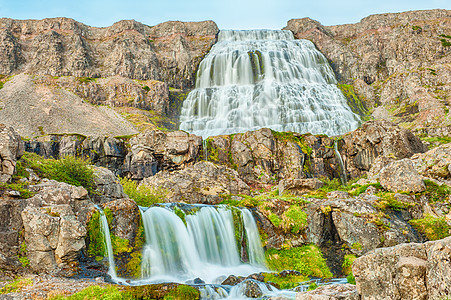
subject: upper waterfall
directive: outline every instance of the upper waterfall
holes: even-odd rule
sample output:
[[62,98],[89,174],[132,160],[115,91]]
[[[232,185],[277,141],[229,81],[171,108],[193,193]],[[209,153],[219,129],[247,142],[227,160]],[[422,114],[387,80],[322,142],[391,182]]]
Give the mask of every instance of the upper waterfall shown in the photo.
[[180,119],[180,129],[205,137],[216,135],[236,133],[267,127],[277,131],[290,131],[302,133],[337,135],[356,129],[359,124],[359,117],[350,110],[345,98],[337,87],[334,74],[326,59],[309,40],[295,40],[291,31],[275,30],[256,30],[246,31],[224,30],[219,32],[218,41],[199,65],[196,82],[196,88],[190,92],[183,104]]

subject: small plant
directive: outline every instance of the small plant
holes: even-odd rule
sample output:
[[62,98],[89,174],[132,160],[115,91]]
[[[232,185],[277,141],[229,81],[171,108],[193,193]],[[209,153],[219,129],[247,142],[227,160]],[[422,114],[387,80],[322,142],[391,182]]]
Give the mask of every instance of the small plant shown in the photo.
[[352,272],[351,268],[354,261],[357,257],[353,254],[348,254],[344,256],[344,260],[342,264],[342,272],[344,275],[348,275],[352,273]]
[[352,273],[350,274],[345,278],[347,278],[347,282],[350,284],[351,284],[355,285],[356,283],[356,281],[354,276]]
[[25,269],[28,266],[30,262],[27,256],[27,246],[25,242],[26,241],[23,241],[20,247],[18,254],[18,259],[19,261]]
[[446,201],[451,194],[451,188],[445,184],[439,185],[434,182],[430,180],[424,180],[424,182],[426,186],[426,191],[416,194],[419,195],[426,195],[428,198],[430,203],[441,202],[442,202]]
[[150,87],[146,85],[141,88],[147,92],[151,91],[150,90]]
[[413,31],[420,31],[423,29],[419,26],[415,25],[413,25],[412,28]]
[[437,218],[430,215],[426,215],[423,219],[418,219],[410,220],[409,223],[417,230],[422,233],[430,240],[437,240],[442,239],[450,235],[451,228],[447,223],[445,217],[441,217]]
[[87,77],[79,77],[78,80],[80,83],[84,83],[95,82],[96,79],[95,78]]
[[0,295],[3,294],[7,294],[17,292],[21,290],[21,289],[25,287],[33,284],[33,283],[32,279],[28,278],[21,278],[19,277],[11,283],[10,283],[6,285],[2,288],[0,290]]
[[316,282],[312,282],[309,286],[307,290],[307,291],[311,291],[316,289],[318,288],[318,284]]

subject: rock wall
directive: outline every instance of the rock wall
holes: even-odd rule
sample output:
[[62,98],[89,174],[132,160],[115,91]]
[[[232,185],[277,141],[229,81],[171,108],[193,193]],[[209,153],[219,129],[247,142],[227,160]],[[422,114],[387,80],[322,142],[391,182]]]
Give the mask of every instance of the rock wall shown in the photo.
[[333,26],[323,26],[318,22],[308,18],[290,20],[284,29],[291,30],[297,38],[310,39],[329,60],[339,80],[344,83],[353,84],[355,91],[373,112],[374,118],[391,120],[413,129],[430,128],[448,126],[450,121],[447,111],[449,94],[451,90],[450,77],[447,66],[451,61],[451,39],[449,35],[451,24],[451,10],[428,10],[389,14],[373,15],[362,19],[359,23]]
[[201,59],[215,41],[215,37],[218,31],[216,24],[211,21],[197,22],[167,22],[151,27],[132,20],[119,21],[111,26],[103,28],[91,27],[71,19],[65,18],[57,18],[38,20],[16,20],[4,18],[0,20],[0,46],[1,52],[0,74],[11,75],[23,72],[56,76],[99,77],[108,77],[116,75],[133,79],[146,80],[161,80],[173,87],[180,88],[188,88],[194,85],[194,74]]

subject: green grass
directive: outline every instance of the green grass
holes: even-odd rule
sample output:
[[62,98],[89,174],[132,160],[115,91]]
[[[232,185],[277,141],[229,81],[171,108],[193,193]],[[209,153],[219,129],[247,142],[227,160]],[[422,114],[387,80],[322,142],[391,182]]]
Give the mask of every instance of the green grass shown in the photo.
[[122,291],[119,287],[110,285],[106,287],[96,286],[91,286],[86,288],[81,291],[74,294],[70,296],[58,296],[52,297],[48,300],[61,300],[65,299],[72,300],[130,300],[136,299],[131,293],[126,291]]
[[21,159],[21,163],[23,163],[23,167],[33,169],[39,176],[66,183],[76,186],[82,186],[91,194],[95,193],[94,171],[90,166],[90,161],[84,159],[71,156],[66,156],[59,159],[46,159],[34,153],[25,152]]
[[295,275],[279,276],[279,274],[275,273],[263,273],[264,278],[264,282],[270,282],[275,283],[279,285],[280,289],[289,289],[293,288],[297,286],[302,282],[309,280],[309,278],[303,275]]
[[327,266],[326,261],[323,257],[319,247],[313,244],[287,249],[278,250],[276,249],[268,249],[265,253],[268,266],[271,270],[281,271],[284,270],[294,270],[298,271],[305,276],[313,276],[325,278],[332,277],[332,274]]
[[446,202],[449,197],[451,194],[451,188],[445,184],[439,185],[432,181],[425,179],[424,182],[426,187],[426,191],[416,194],[419,196],[424,195],[428,197],[430,203],[441,202]]
[[440,217],[438,218],[427,214],[424,218],[411,220],[409,222],[416,230],[422,233],[430,240],[437,240],[442,239],[449,236],[449,232],[451,228],[447,223],[445,217]]
[[165,202],[167,191],[162,189],[155,189],[141,185],[140,186],[134,181],[123,177],[120,181],[124,189],[124,192],[140,206],[149,207],[157,203]]
[[348,254],[344,256],[344,259],[342,265],[342,272],[344,275],[348,275],[352,273],[352,272],[351,268],[354,261],[357,257],[353,254]]

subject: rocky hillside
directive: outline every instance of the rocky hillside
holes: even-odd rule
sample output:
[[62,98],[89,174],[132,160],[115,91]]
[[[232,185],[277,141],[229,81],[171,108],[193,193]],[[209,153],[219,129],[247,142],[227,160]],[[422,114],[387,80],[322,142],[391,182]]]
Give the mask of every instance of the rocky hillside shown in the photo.
[[352,97],[354,93],[363,101],[374,118],[390,120],[405,127],[418,130],[417,132],[437,136],[448,136],[451,120],[448,115],[451,86],[450,70],[451,56],[451,11],[443,10],[428,10],[389,14],[373,15],[365,18],[356,24],[324,26],[318,22],[308,18],[290,20],[284,29],[291,30],[297,39],[310,39],[329,60],[346,94]]

